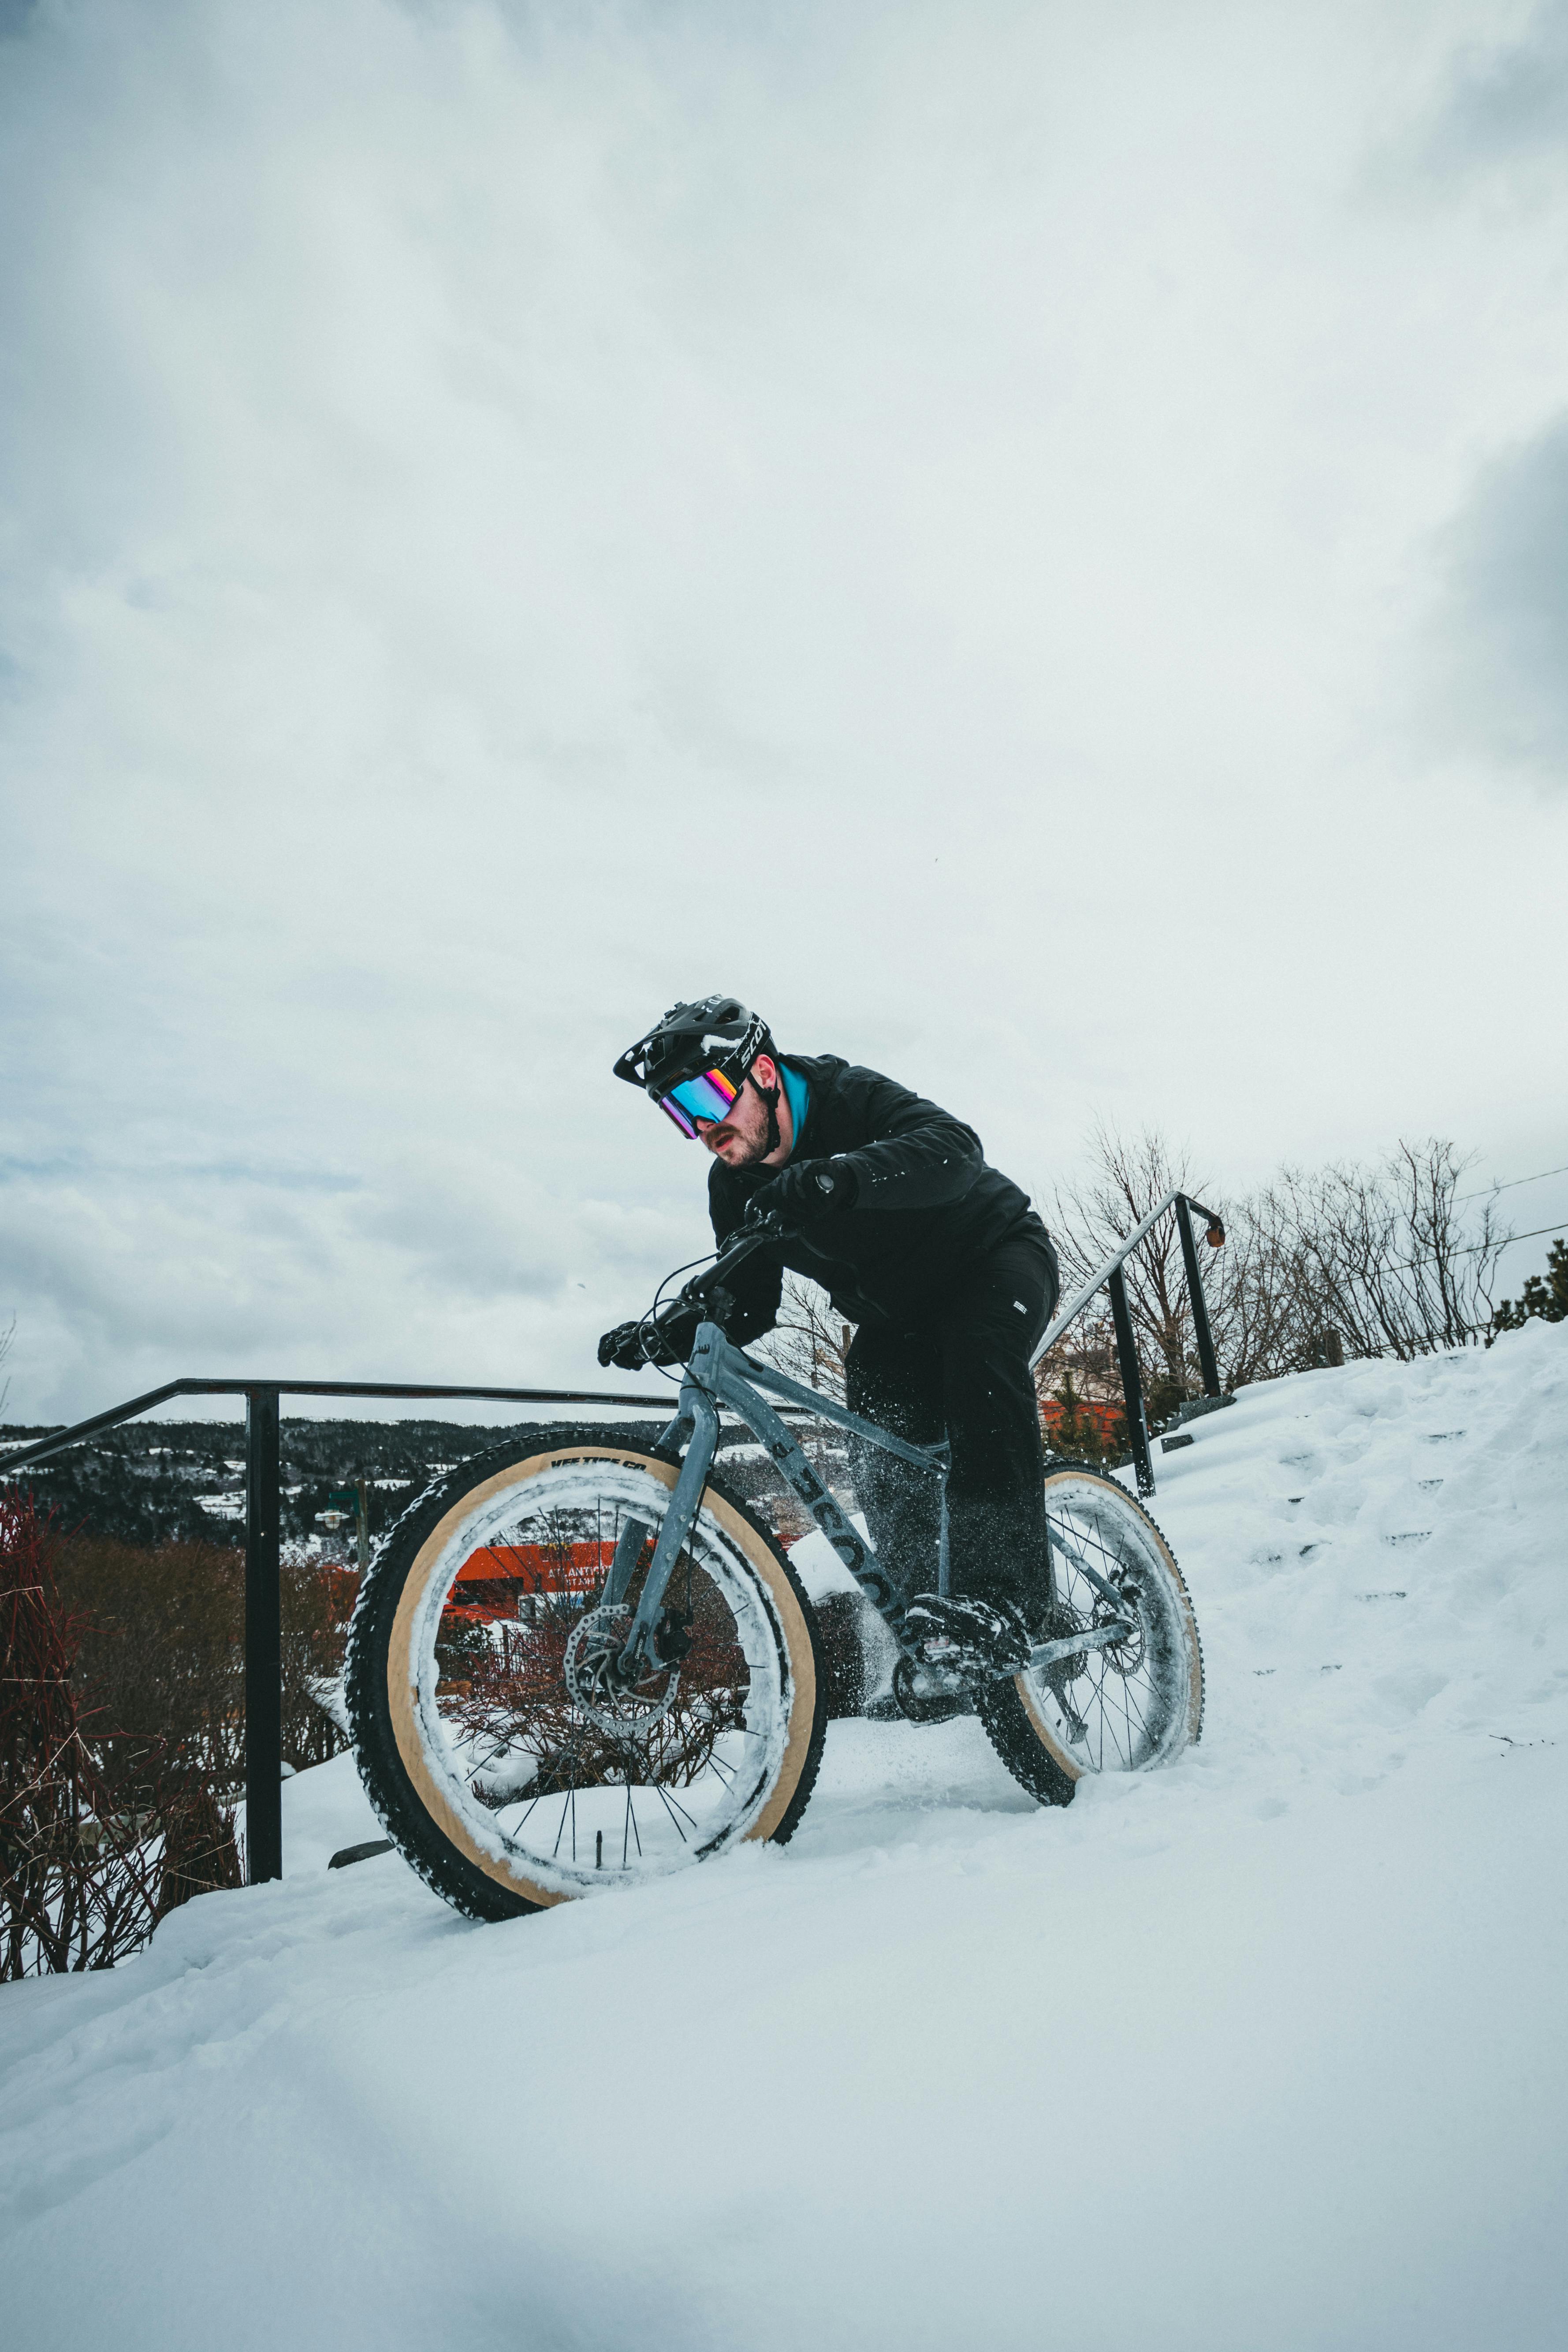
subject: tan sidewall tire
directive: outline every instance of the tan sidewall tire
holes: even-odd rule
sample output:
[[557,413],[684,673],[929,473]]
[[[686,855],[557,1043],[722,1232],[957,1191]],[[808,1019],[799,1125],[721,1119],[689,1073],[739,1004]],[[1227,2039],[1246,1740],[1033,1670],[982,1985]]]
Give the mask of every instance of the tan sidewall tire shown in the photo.
[[[1026,1676],[1020,1675],[981,1706],[982,1720],[1004,1763],[1042,1802],[1066,1804],[1088,1769],[1054,1734],[1041,1711]],[[1182,1736],[1165,1746],[1157,1762],[1169,1762],[1200,1738],[1205,1697],[1201,1642],[1188,1591],[1171,1547],[1152,1517],[1117,1481],[1087,1465],[1060,1461],[1046,1472],[1045,1495],[1048,1512],[1052,1486],[1091,1479],[1112,1491],[1119,1502],[1138,1517],[1146,1538],[1152,1542],[1177,1609],[1187,1664],[1186,1723]]]
[[[572,1894],[524,1875],[482,1849],[430,1767],[418,1720],[418,1663],[414,1653],[426,1588],[442,1551],[468,1517],[494,1497],[562,1464],[602,1460],[637,1469],[672,1490],[677,1469],[643,1453],[621,1447],[569,1444],[531,1455],[499,1471],[458,1497],[425,1538],[405,1573],[387,1643],[384,1693],[398,1758],[414,1797],[437,1832],[468,1863],[510,1896],[536,1908],[574,1899]],[[802,1598],[784,1559],[767,1533],[711,1485],[705,1490],[700,1508],[740,1551],[768,1595],[788,1673],[789,1713],[783,1759],[773,1786],[744,1840],[765,1840],[788,1834],[794,1824],[793,1806],[809,1769],[812,1780],[821,1751],[821,1712],[816,1645]]]

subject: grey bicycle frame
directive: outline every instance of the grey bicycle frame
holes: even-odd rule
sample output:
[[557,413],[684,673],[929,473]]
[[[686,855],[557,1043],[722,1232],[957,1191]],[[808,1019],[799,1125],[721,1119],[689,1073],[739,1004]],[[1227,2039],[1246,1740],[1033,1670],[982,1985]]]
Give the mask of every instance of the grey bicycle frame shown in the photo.
[[[644,1652],[653,1655],[653,1640],[672,1572],[699,1508],[718,1445],[721,1407],[727,1406],[752,1431],[905,1652],[915,1657],[903,1632],[909,1598],[879,1564],[874,1547],[858,1534],[827,1486],[812,1469],[795,1436],[758,1391],[765,1388],[850,1434],[934,1475],[942,1482],[938,1591],[948,1592],[947,1447],[921,1448],[853,1412],[835,1401],[744,1354],[729,1340],[718,1322],[703,1321],[699,1327],[680,1389],[678,1413],[659,1439],[657,1453],[673,1462],[687,1431],[689,1434],[640,1599],[624,1645],[623,1659],[629,1667]],[[650,1528],[636,1518],[623,1523],[600,1607],[623,1605]],[[1133,1630],[1120,1614],[1106,1625],[1037,1646],[1027,1664],[1037,1669],[1086,1649],[1108,1646]],[[1118,1612],[1126,1605],[1115,1589],[1074,1552],[1076,1563]]]

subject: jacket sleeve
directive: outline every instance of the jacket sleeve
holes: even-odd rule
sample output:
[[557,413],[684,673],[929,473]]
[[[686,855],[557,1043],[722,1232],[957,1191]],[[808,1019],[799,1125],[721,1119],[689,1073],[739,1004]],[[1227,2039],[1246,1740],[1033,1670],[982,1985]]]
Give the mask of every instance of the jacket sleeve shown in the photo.
[[[736,1303],[736,1312],[729,1327],[729,1336],[742,1346],[774,1328],[782,1299],[783,1266],[772,1250],[758,1250],[737,1268],[728,1286]],[[714,1234],[721,1249],[738,1228],[743,1217],[747,1195],[735,1196],[721,1181],[721,1169],[717,1164],[710,1172],[710,1208]]]
[[921,1210],[948,1205],[963,1198],[977,1180],[984,1164],[982,1145],[974,1131],[935,1105],[876,1072],[857,1070],[846,1076],[854,1091],[857,1123],[868,1127],[871,1140],[841,1155],[858,1178],[857,1211]]

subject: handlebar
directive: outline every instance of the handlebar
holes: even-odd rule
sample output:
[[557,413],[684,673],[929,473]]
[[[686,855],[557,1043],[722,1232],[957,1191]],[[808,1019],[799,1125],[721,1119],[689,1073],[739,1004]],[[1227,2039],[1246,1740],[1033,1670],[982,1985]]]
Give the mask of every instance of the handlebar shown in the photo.
[[727,1275],[761,1247],[789,1239],[791,1229],[776,1217],[769,1215],[749,1222],[706,1271],[689,1281],[672,1301],[668,1302],[652,1319],[656,1328],[660,1328],[684,1312],[706,1305],[713,1292],[722,1286]]
[[713,1265],[685,1286],[675,1302],[676,1307],[701,1305],[714,1288],[721,1286],[727,1274],[763,1245],[790,1239],[790,1230],[775,1216],[765,1216],[747,1224],[731,1243],[719,1255]]
[[[744,1224],[705,1272],[689,1280],[677,1296],[626,1330],[637,1329],[641,1344],[638,1351],[644,1362],[661,1360],[648,1342],[650,1332],[663,1338],[678,1321],[697,1310],[700,1319],[717,1319],[722,1327],[731,1304],[722,1287],[732,1270],[761,1248],[790,1240],[795,1229],[776,1215],[748,1216]],[[687,1352],[679,1339],[666,1360],[678,1360]],[[608,1356],[601,1355],[601,1361],[624,1361],[623,1357],[614,1351]]]

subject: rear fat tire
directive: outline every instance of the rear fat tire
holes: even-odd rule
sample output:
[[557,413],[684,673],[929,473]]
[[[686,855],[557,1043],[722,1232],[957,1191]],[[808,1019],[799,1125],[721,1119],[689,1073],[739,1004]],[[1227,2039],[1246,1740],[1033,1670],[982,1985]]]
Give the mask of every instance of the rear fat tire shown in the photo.
[[978,1712],[988,1737],[1009,1772],[1042,1803],[1061,1806],[1071,1802],[1080,1779],[1097,1769],[1142,1769],[1171,1761],[1201,1736],[1204,1699],[1202,1645],[1189,1596],[1173,1551],[1154,1520],[1118,1481],[1093,1466],[1057,1456],[1047,1463],[1045,1484],[1047,1515],[1051,1514],[1053,1486],[1065,1496],[1084,1480],[1101,1491],[1108,1511],[1121,1520],[1142,1575],[1153,1588],[1150,1601],[1161,1618],[1165,1644],[1160,1684],[1163,1717],[1148,1755],[1134,1761],[1097,1762],[1064,1735],[1061,1723],[1026,1674],[986,1685],[977,1695]]
[[[603,1424],[552,1433],[535,1451],[522,1450],[517,1441],[469,1459],[424,1491],[392,1530],[362,1588],[351,1626],[345,1677],[346,1704],[359,1773],[377,1818],[416,1872],[454,1907],[475,1919],[498,1920],[547,1908],[582,1890],[546,1884],[480,1849],[433,1780],[427,1758],[418,1751],[418,1708],[410,1705],[409,1586],[428,1583],[432,1559],[483,1498],[562,1465],[594,1459],[648,1473],[668,1493],[676,1473],[640,1443],[622,1441]],[[811,1604],[778,1542],[721,1480],[710,1473],[698,1518],[713,1522],[762,1594],[775,1636],[787,1715],[780,1768],[744,1838],[786,1843],[805,1812],[820,1765],[827,1716],[828,1685]]]

